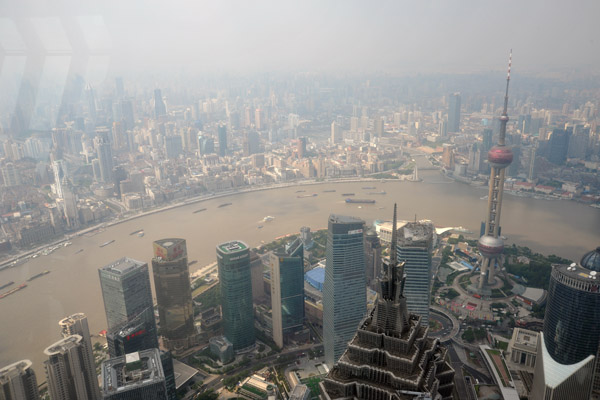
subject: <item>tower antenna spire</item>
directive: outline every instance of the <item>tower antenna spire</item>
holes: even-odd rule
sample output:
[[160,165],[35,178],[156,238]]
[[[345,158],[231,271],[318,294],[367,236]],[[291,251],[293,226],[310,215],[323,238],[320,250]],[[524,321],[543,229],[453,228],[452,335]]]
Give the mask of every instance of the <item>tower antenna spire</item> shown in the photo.
[[506,88],[505,92],[504,101],[504,105],[502,114],[500,118],[501,126],[498,144],[502,146],[505,145],[506,125],[509,119],[507,114],[508,100],[508,95],[510,79],[511,68],[512,60],[512,48],[509,54],[509,58],[507,74]]
[[394,266],[395,267],[397,263],[397,205],[395,202],[394,206],[393,221],[392,234],[390,252],[390,265]]

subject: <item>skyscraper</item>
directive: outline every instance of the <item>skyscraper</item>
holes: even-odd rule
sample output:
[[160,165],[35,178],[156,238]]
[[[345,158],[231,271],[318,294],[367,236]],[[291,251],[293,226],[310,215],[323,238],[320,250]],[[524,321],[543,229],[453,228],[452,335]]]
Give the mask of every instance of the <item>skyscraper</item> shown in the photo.
[[219,151],[219,155],[223,157],[227,154],[227,127],[224,125],[219,125],[218,128],[218,133]]
[[[600,364],[597,359],[595,377],[590,357],[597,357],[599,352],[600,328],[600,283],[597,279],[600,268],[600,247],[585,254],[578,265],[574,263],[570,265],[553,265],[550,280],[543,332],[540,336],[532,394],[534,399],[543,399],[545,393],[554,391],[554,398],[562,398],[561,394],[571,399],[587,399],[591,390],[600,395]],[[560,387],[553,384],[558,381],[571,383]]]
[[478,248],[482,256],[481,267],[481,273],[479,281],[476,287],[470,286],[469,290],[479,293],[480,295],[491,296],[491,291],[489,285],[494,284],[494,272],[496,263],[500,263],[504,245],[503,241],[499,236],[501,207],[504,185],[504,180],[506,168],[510,165],[513,159],[513,154],[510,147],[506,146],[505,142],[506,130],[506,125],[509,119],[507,114],[508,98],[508,93],[512,55],[511,52],[508,69],[503,112],[500,118],[500,131],[498,144],[492,147],[488,153],[488,159],[491,169],[489,182],[488,207],[486,218],[484,235],[479,239]]
[[302,241],[298,238],[286,246],[285,252],[271,253],[270,257],[271,281],[271,295],[273,334],[273,338],[278,347],[282,348],[287,338],[302,329],[304,321],[304,254]]
[[219,244],[216,249],[220,284],[224,335],[233,345],[234,351],[241,352],[254,348],[255,343],[254,318],[253,310],[252,291],[249,250],[247,245],[239,240]]
[[32,362],[29,360],[22,360],[0,369],[0,399],[5,400],[40,400],[36,376],[32,368]]
[[342,135],[341,128],[337,122],[333,121],[331,125],[331,143],[334,144],[339,143],[342,139]]
[[165,377],[158,349],[149,349],[110,359],[102,363],[102,370],[103,400],[167,400],[167,390],[165,381]]
[[382,261],[382,249],[380,240],[375,231],[371,229],[365,233],[365,248],[366,270],[366,279],[368,286],[375,290],[377,279],[381,273]]
[[164,102],[162,97],[161,90],[159,89],[155,89],[154,92],[154,96],[155,118],[157,119],[162,116],[166,115],[166,106]]
[[59,321],[59,325],[61,328],[61,334],[65,339],[73,335],[78,335],[82,337],[81,344],[82,348],[81,351],[83,368],[87,371],[93,371],[93,373],[85,376],[86,378],[90,378],[94,380],[86,384],[95,391],[95,399],[100,399],[100,392],[97,383],[97,378],[95,372],[95,363],[87,319],[86,315],[82,313],[76,313]]
[[404,294],[408,310],[411,314],[418,314],[421,318],[421,324],[426,327],[429,326],[429,310],[431,295],[431,256],[433,245],[434,225],[429,222],[410,222],[398,230],[397,255],[399,261],[404,263],[404,271],[406,278],[404,290]]
[[166,136],[165,139],[165,151],[166,157],[170,159],[176,159],[179,155],[183,153],[183,145],[181,136]]
[[364,227],[364,221],[351,217],[331,214],[328,221],[328,232],[326,248],[326,260],[325,277],[323,291],[323,326],[325,361],[331,368],[345,350],[348,343],[355,334],[359,324],[366,312],[365,252],[363,231]]
[[100,171],[100,178],[102,182],[107,183],[112,183],[113,179],[113,166],[114,168],[113,159],[111,145],[108,141],[98,138],[95,142],[99,163]]
[[567,157],[568,152],[568,148],[570,137],[570,131],[562,129],[554,129],[551,136],[549,141],[548,154],[548,161],[554,164],[559,165],[564,165]]
[[124,257],[98,270],[99,274],[102,292],[109,331],[113,329],[120,329],[123,325],[132,320],[141,314],[147,315],[151,315],[153,321],[153,305],[149,275],[147,264],[127,257]]
[[448,119],[447,132],[460,132],[460,122],[461,98],[460,93],[455,93],[450,96],[449,100]]
[[[428,338],[427,327],[422,326],[420,316],[408,312],[404,291],[406,276],[403,269],[403,263],[398,263],[395,250],[397,233],[396,226],[396,206],[394,206],[394,213],[392,237],[390,248],[390,258],[384,262],[384,273],[380,280],[380,295],[373,311],[361,321],[360,326],[337,363],[333,365],[325,379],[320,383],[321,393],[324,399],[372,399],[391,400],[428,398],[433,399],[452,399],[454,371],[447,361],[447,349],[441,345],[438,338]],[[420,393],[431,397],[419,397]]]
[[187,257],[186,241],[184,239],[170,238],[158,240],[153,243],[153,254],[152,265],[160,322],[161,334],[165,339],[165,346],[172,350],[183,350],[194,344],[195,333],[193,305]]
[[85,350],[82,337],[78,335],[72,335],[62,339],[49,347],[43,352],[49,357],[45,364],[48,386],[48,391],[52,400],[73,400],[86,399],[95,400],[100,398],[99,393],[98,384],[95,367],[91,371],[86,363]]

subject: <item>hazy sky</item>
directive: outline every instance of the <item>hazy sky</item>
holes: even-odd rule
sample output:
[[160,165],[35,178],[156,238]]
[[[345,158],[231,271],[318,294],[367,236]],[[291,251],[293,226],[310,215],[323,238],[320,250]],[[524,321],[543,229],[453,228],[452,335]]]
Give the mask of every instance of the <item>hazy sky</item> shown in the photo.
[[7,30],[1,26],[14,18],[34,18],[36,24],[44,24],[44,46],[69,47],[69,36],[47,21],[48,17],[77,17],[89,45],[108,55],[111,71],[127,68],[164,71],[173,68],[191,71],[271,71],[294,70],[377,72],[382,71],[397,74],[425,72],[473,72],[505,69],[509,49],[513,47],[515,68],[525,73],[580,69],[594,70],[593,65],[600,65],[600,46],[597,23],[600,12],[600,1],[512,0],[326,1],[299,1],[271,0],[267,1],[99,0],[0,0],[0,35]]

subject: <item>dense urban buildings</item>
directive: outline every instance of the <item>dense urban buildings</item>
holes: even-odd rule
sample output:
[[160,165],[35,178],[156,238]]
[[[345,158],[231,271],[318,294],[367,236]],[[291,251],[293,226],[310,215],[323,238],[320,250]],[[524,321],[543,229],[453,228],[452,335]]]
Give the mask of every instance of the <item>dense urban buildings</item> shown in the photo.
[[384,263],[384,273],[380,280],[380,295],[372,312],[361,321],[360,326],[340,358],[321,384],[321,392],[325,399],[413,399],[418,395],[428,395],[432,398],[452,399],[454,371],[447,359],[447,349],[440,344],[439,339],[428,338],[428,327],[421,324],[421,317],[408,311],[404,291],[406,276],[403,262],[399,263],[396,257],[396,207],[394,207],[393,231],[390,249],[391,258]]
[[22,360],[0,369],[0,399],[5,400],[40,400],[36,376],[32,368],[32,364],[30,360]]
[[47,348],[44,352],[48,359],[45,364],[48,387],[48,391],[52,400],[71,400],[86,399],[95,400],[100,399],[100,395],[95,366],[90,370],[89,365],[86,361],[86,351],[82,337],[78,335],[71,335],[59,341]]
[[218,272],[220,283],[224,335],[232,344],[235,352],[242,352],[252,349],[255,344],[254,317],[252,295],[252,285],[250,269],[250,258],[248,246],[240,241],[231,241],[217,245]]
[[348,343],[354,336],[359,324],[366,312],[365,246],[364,241],[364,221],[353,217],[332,214],[329,217],[326,250],[326,258],[325,279],[323,287],[323,337],[325,356],[325,361],[331,368],[345,350]]
[[188,264],[186,243],[184,239],[160,239],[153,243],[153,251],[152,268],[160,321],[161,336],[164,338],[166,347],[171,350],[181,350],[189,347],[195,343],[194,315]]
[[431,295],[432,257],[432,253],[434,245],[435,228],[432,223],[428,221],[422,222],[408,222],[397,230],[397,256],[399,261],[404,263],[403,271],[406,275],[406,279],[404,289],[408,311],[412,314],[418,314],[421,318],[421,324],[426,327],[429,326],[429,311]]
[[271,304],[273,327],[273,341],[282,349],[285,341],[303,329],[304,319],[304,247],[301,240],[298,238],[292,242],[288,244],[283,252],[272,253],[269,260],[271,276]]
[[164,374],[158,349],[150,349],[111,359],[102,363],[102,372],[101,376],[103,400],[168,400],[167,391]]

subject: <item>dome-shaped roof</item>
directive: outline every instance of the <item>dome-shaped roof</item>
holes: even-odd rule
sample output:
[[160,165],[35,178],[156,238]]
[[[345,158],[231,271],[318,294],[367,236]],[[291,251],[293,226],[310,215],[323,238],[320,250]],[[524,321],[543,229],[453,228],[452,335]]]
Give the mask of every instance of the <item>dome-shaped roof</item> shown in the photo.
[[580,261],[580,265],[588,270],[600,272],[600,247],[597,247],[596,249],[589,252],[584,255]]

